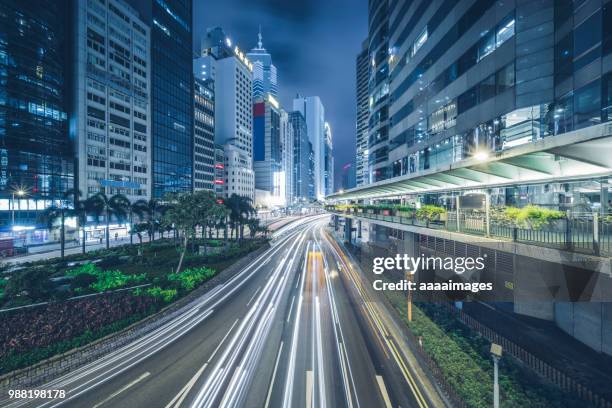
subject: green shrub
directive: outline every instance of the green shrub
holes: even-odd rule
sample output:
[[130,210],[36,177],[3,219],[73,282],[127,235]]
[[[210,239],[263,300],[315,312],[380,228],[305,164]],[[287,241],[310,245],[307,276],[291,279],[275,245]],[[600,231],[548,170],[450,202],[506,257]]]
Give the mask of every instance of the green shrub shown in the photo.
[[416,210],[416,218],[421,220],[425,220],[434,221],[439,220],[441,215],[446,214],[446,209],[442,207],[433,205],[423,205],[422,207]]
[[96,277],[96,282],[91,283],[88,287],[97,292],[102,292],[123,287],[129,284],[138,283],[144,281],[147,275],[143,274],[137,274],[127,275],[117,270],[103,270],[96,265],[91,263],[88,263],[80,266],[67,272],[65,275],[77,277],[84,274]]
[[174,273],[168,275],[168,281],[178,281],[183,289],[190,291],[192,290],[201,283],[209,279],[215,275],[217,271],[204,267],[199,268],[193,268],[187,269],[183,271],[178,274]]
[[155,287],[148,288],[144,290],[140,288],[135,289],[133,293],[136,296],[146,295],[157,298],[161,299],[167,303],[172,302],[177,296],[179,292],[175,289],[163,289],[158,286],[153,286]]
[[538,229],[549,224],[555,220],[564,219],[566,215],[563,212],[529,204],[523,208],[509,207],[504,208],[500,216],[498,216],[503,223],[508,223],[521,228],[529,228]]

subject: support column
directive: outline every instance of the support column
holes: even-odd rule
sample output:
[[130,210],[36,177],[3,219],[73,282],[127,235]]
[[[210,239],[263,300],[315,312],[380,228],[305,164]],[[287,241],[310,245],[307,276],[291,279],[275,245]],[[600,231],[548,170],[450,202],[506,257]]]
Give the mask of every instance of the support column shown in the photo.
[[608,188],[609,190],[609,185],[606,180],[601,180],[600,183],[600,193],[601,211],[601,215],[603,216],[607,215],[610,210],[611,210],[608,204],[609,197]]
[[359,220],[357,222],[357,238],[361,239],[362,237],[362,222],[363,221]]
[[352,219],[347,217],[346,219],[345,217],[344,232],[344,239],[345,241],[350,243],[351,241],[352,220]]

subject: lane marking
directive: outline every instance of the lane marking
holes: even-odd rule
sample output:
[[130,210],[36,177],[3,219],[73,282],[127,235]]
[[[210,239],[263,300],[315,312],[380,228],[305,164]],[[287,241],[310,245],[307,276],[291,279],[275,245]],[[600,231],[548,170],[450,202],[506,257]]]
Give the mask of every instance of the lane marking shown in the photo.
[[178,408],[182,403],[190,391],[204,371],[208,365],[206,362],[196,373],[190,380],[172,400],[167,404],[165,408],[169,408],[174,405],[174,408]]
[[295,299],[295,294],[292,298],[292,299],[289,311],[287,318],[287,320],[285,321],[289,322],[291,315],[292,310]]
[[245,305],[248,307],[255,297],[261,288],[261,286],[259,286],[254,293],[247,304]]
[[118,390],[112,394],[102,401],[94,405],[92,408],[97,408],[103,405],[130,388],[146,378],[152,373],[149,372],[145,372],[139,377]]
[[388,393],[385,385],[382,376],[378,375],[376,375],[376,379],[383,398],[386,408],[392,408],[392,407]]
[[277,357],[270,384],[265,404],[265,408],[268,408],[270,401],[274,384],[277,371],[284,343],[281,341],[278,354]]
[[238,323],[239,319],[236,319],[236,320],[222,339],[217,346],[209,358],[207,362],[208,363],[210,363],[216,354],[219,350],[221,346],[226,339],[229,335],[237,323]]
[[306,408],[312,408],[313,399],[313,372],[309,370],[310,371],[306,371]]

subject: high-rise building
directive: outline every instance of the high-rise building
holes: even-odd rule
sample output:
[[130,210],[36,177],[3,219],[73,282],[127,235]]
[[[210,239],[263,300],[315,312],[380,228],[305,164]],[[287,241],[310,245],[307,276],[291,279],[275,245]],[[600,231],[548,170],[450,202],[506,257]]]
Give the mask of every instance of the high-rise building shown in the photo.
[[286,184],[283,170],[281,138],[281,111],[279,103],[273,96],[268,94],[266,99],[257,99],[253,106],[253,150],[254,154],[255,188],[267,192],[268,205],[280,206],[285,204],[285,192]]
[[[369,91],[368,146],[368,182],[376,182],[390,177],[389,164],[389,44],[389,14],[390,0],[373,0],[369,1],[368,50],[370,60],[369,75]],[[401,29],[406,26],[400,25]]]
[[16,230],[26,225],[30,227],[36,222],[37,212],[60,200],[74,184],[73,149],[67,133],[67,117],[64,101],[64,82],[66,77],[63,45],[65,38],[65,5],[63,1],[40,1],[34,2],[7,0],[0,3],[0,231]]
[[333,146],[333,141],[331,127],[328,122],[325,122],[324,145],[324,166],[323,170],[324,176],[324,192],[325,196],[334,193],[334,169]]
[[233,193],[255,199],[255,191],[253,167],[253,121],[252,78],[253,64],[237,46],[233,45],[231,41],[219,27],[207,30],[206,38],[202,42],[202,55],[206,61],[205,74],[215,81],[215,142],[224,146],[226,159],[225,164],[225,195],[229,196]]
[[294,111],[289,113],[289,118],[293,132],[293,160],[294,164],[292,168],[293,170],[293,185],[294,197],[297,199],[308,200],[312,198],[309,194],[309,186],[314,183],[311,181],[310,167],[311,146],[308,138],[307,127],[304,117],[300,111]]
[[223,145],[215,143],[214,148],[214,192],[217,197],[221,198],[225,196],[225,156],[224,149]]
[[151,28],[151,121],[153,176],[153,196],[159,198],[170,192],[184,192],[192,190],[193,158],[193,80],[192,20],[193,4],[192,0],[127,0],[136,6],[145,20]]
[[293,127],[289,117],[289,113],[281,108],[280,126],[281,132],[281,151],[282,173],[284,177],[285,189],[285,201],[286,205],[291,205],[294,201],[293,177],[294,161],[294,142]]
[[350,162],[343,165],[342,170],[342,180],[341,184],[340,189],[347,190],[356,187],[356,177],[355,166]]
[[356,159],[355,163],[356,181],[357,186],[367,184],[369,180],[368,173],[368,133],[369,111],[369,95],[368,91],[369,75],[369,69],[370,63],[368,49],[368,42],[366,39],[362,45],[362,49],[356,59],[356,91],[357,101],[356,110],[357,114],[356,121]]
[[[202,190],[214,191],[215,139],[215,123],[214,108],[215,104],[214,91],[214,81],[211,79],[203,79],[196,74],[194,77],[194,137],[193,144],[194,148],[193,155],[193,191]],[[194,62],[194,71],[202,68],[202,64],[197,58]]]
[[269,94],[276,98],[278,95],[277,70],[272,61],[271,55],[266,50],[263,46],[261,29],[260,27],[257,46],[247,53],[247,57],[253,64],[253,99],[265,98]]
[[312,145],[314,157],[314,168],[313,173],[314,195],[316,200],[322,200],[325,195],[325,177],[324,173],[325,163],[325,115],[324,108],[318,96],[302,97],[299,96],[293,100],[293,110],[301,112],[305,119],[307,125],[308,137]]
[[70,134],[76,144],[77,171],[77,187],[86,197],[101,192],[109,195],[122,194],[131,200],[148,199],[151,195],[151,114],[150,91],[151,87],[150,38],[150,29],[141,19],[139,13],[125,2],[120,0],[110,0],[103,4],[91,2],[76,2],[72,48],[74,55],[72,98],[70,112]]
[[249,198],[254,202],[255,200],[255,176],[252,167],[252,158],[241,149],[235,145],[227,142],[223,147],[224,153],[224,167],[225,181],[224,179],[225,188],[224,197],[228,197],[234,194]]

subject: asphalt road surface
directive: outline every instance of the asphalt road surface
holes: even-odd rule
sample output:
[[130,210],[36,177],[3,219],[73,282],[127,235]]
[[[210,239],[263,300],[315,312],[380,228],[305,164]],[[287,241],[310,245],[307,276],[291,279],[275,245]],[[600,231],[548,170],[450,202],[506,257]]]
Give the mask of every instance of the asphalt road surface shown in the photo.
[[66,398],[49,400],[8,400],[0,395],[0,407],[85,407],[100,408],[123,407],[135,408],[220,407],[364,407],[436,407],[442,404],[438,397],[427,391],[433,389],[430,382],[408,357],[409,353],[384,311],[371,296],[365,282],[338,245],[326,232],[328,217],[312,217],[288,224],[276,232],[271,248],[229,280],[180,310],[171,321],[130,344],[39,388],[65,390]]

